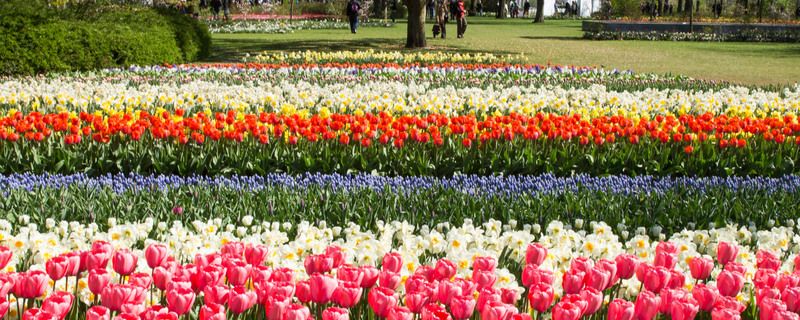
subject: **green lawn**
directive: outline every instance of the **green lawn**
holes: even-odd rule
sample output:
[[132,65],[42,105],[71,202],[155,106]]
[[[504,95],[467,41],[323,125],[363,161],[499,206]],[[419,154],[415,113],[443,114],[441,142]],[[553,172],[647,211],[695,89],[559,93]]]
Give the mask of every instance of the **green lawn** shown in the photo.
[[[548,21],[544,24],[533,24],[528,20],[514,19],[472,18],[464,39],[455,39],[455,25],[448,25],[451,39],[429,39],[429,49],[439,50],[484,51],[498,53],[522,54],[531,63],[546,63],[601,66],[608,68],[629,69],[640,72],[683,74],[698,78],[729,81],[750,84],[792,84],[800,81],[800,44],[691,42],[645,41],[597,41],[583,40],[579,21]],[[237,60],[246,53],[255,53],[265,50],[323,50],[372,49],[399,50],[404,45],[406,25],[401,23],[391,28],[362,28],[355,36],[347,30],[306,30],[288,34],[214,34],[212,61],[228,61]],[[430,38],[429,24],[426,28]]]

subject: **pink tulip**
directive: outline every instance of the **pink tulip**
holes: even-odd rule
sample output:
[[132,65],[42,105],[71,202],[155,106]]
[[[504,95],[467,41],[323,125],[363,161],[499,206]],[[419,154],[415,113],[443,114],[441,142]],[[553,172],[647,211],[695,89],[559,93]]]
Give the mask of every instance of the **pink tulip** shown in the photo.
[[531,308],[535,310],[540,313],[544,312],[549,309],[553,302],[554,296],[554,292],[552,286],[540,283],[533,286],[529,289],[528,297],[530,304]]
[[552,284],[553,280],[553,274],[548,270],[540,269],[535,265],[527,265],[523,270],[522,276],[522,280],[523,286],[528,287],[536,284],[540,282],[544,282],[548,284]]
[[97,295],[101,294],[104,288],[110,283],[111,279],[111,274],[105,269],[93,269],[89,271],[87,281],[88,287],[93,294]]
[[378,286],[388,288],[394,290],[399,286],[401,279],[400,273],[396,273],[389,271],[385,270],[380,272],[378,280]]
[[7,266],[13,255],[13,253],[8,247],[4,246],[0,246],[0,269],[4,269]]
[[471,317],[473,313],[475,308],[476,302],[472,296],[458,296],[453,298],[449,302],[451,313],[454,319],[457,320],[467,319]]
[[522,313],[518,313],[511,316],[510,320],[532,320],[532,318],[530,314]]
[[583,289],[580,293],[581,298],[588,303],[586,310],[582,313],[585,315],[589,315],[593,314],[599,310],[602,305],[603,301],[603,293],[595,288],[588,287]]
[[730,262],[735,260],[738,255],[739,250],[737,246],[726,242],[722,241],[718,243],[717,250],[717,260],[721,265],[725,266]]
[[482,314],[487,306],[492,302],[503,303],[500,290],[493,288],[483,288],[479,293],[476,305],[478,312]]
[[500,301],[490,301],[485,305],[483,310],[481,313],[481,320],[509,320],[517,312],[516,307],[505,304]]
[[325,255],[326,255],[333,259],[333,268],[338,268],[344,264],[345,257],[340,247],[335,245],[332,245],[327,247],[325,251]]
[[[203,254],[195,254],[194,264],[197,268],[202,269],[210,265],[217,265],[221,264],[222,258],[220,253]],[[229,258],[235,256],[228,255]],[[223,249],[226,249],[224,244]],[[231,243],[226,244],[227,245]]]
[[422,275],[418,274],[413,274],[407,278],[405,284],[405,289],[406,293],[431,292],[435,290],[435,286]]
[[229,242],[224,244],[221,249],[221,254],[227,257],[234,258],[238,259],[243,257],[245,252],[245,244],[241,242],[235,242]]
[[661,242],[657,245],[654,262],[654,265],[658,267],[664,267],[668,269],[673,269],[677,263],[678,259],[677,254],[678,254],[678,250],[677,246],[673,243],[669,242]]
[[204,304],[209,305],[216,305],[223,304],[228,302],[228,297],[230,290],[228,286],[222,285],[216,285],[212,286],[206,286],[203,291],[204,293],[203,299]]
[[72,305],[74,299],[72,294],[61,291],[53,293],[49,296],[43,301],[41,309],[52,314],[56,315],[60,319],[64,319],[67,315]]
[[742,264],[737,262],[732,261],[730,262],[724,266],[723,270],[725,270],[737,273],[743,275],[747,272],[747,268]]
[[167,256],[167,250],[166,246],[159,244],[151,244],[146,248],[145,253],[145,257],[148,265],[151,269],[160,266],[166,260]]
[[428,303],[430,299],[428,295],[421,293],[406,293],[404,303],[409,309],[412,313],[417,314],[421,313],[422,309]]
[[14,286],[13,292],[16,297],[27,299],[31,299],[41,297],[46,291],[48,283],[48,276],[44,271],[36,270],[17,273],[17,277]]
[[737,295],[742,288],[744,284],[744,279],[743,275],[738,273],[729,271],[724,269],[717,277],[717,286],[719,291],[721,295],[726,296],[732,297]]
[[532,243],[527,246],[526,253],[525,258],[526,256],[526,264],[538,266],[541,265],[547,256],[548,253],[546,248],[540,244],[536,243]]
[[349,312],[347,309],[335,307],[330,307],[325,309],[322,313],[322,320],[349,320]]
[[138,257],[132,253],[129,249],[120,249],[115,252],[112,258],[112,262],[113,270],[117,273],[124,276],[130,275],[135,269],[138,261]]
[[562,301],[558,303],[553,307],[552,312],[552,320],[579,320],[582,316],[582,311],[580,307],[576,304],[571,303]]
[[[122,313],[127,313],[131,314],[138,315],[142,318],[147,318],[143,316],[143,314],[146,310],[145,309],[145,305],[141,304],[137,304],[129,303],[127,304],[123,304],[120,308]],[[153,315],[148,318],[150,319],[154,319],[156,315],[157,314],[151,314]],[[149,314],[145,314],[146,317]]]
[[334,291],[332,298],[333,302],[344,308],[351,308],[358,304],[360,300],[363,290],[358,283],[352,282],[340,282],[338,286]]
[[360,284],[364,276],[361,269],[351,266],[347,265],[341,267],[337,269],[337,279],[348,282],[352,282]]
[[199,320],[226,320],[226,314],[225,309],[222,305],[216,304],[206,304],[200,308],[199,314],[198,316]]
[[122,305],[131,303],[136,304],[144,302],[145,297],[143,288],[127,285],[112,284],[103,288],[101,296],[102,305],[113,311],[118,312],[122,310]]
[[[711,319],[714,320],[741,320],[741,317],[739,313],[734,310],[728,309],[714,309],[711,313]],[[763,318],[762,318],[764,320],[768,320]]]
[[[141,320],[152,320],[156,319],[160,315],[164,314],[175,313],[170,312],[168,308],[160,305],[153,305],[148,307],[141,312],[133,313],[134,314],[139,314]],[[132,313],[132,312],[125,311],[125,305],[123,307],[123,312]],[[144,305],[136,305],[140,308],[144,308]],[[127,307],[131,305],[126,305]]]
[[756,296],[756,305],[759,306],[761,305],[762,301],[769,298],[780,299],[781,295],[780,291],[774,288],[760,288],[762,289],[757,289]]
[[322,254],[317,255],[310,255],[305,257],[304,264],[307,274],[312,275],[316,273],[327,273],[333,269],[333,258],[329,256]]
[[110,315],[111,313],[108,308],[101,306],[97,305],[89,308],[86,313],[86,320],[110,320]]
[[690,259],[689,264],[690,271],[693,278],[697,280],[706,280],[711,274],[714,264],[712,260],[706,258],[700,257],[695,257]]
[[127,313],[118,313],[114,318],[114,320],[141,320],[139,316],[133,314]]
[[478,289],[481,289],[487,287],[491,287],[496,283],[497,277],[493,271],[474,270],[472,276],[472,281],[476,284]]
[[[310,280],[303,280],[297,282],[295,286],[295,295],[301,303],[306,304],[311,301],[311,291]],[[335,291],[334,294],[335,297]]]
[[376,287],[370,290],[368,294],[368,303],[373,311],[378,317],[385,318],[388,314],[389,309],[397,304],[397,299],[394,295],[394,291],[386,288]]
[[387,271],[393,273],[399,273],[403,267],[402,256],[397,252],[387,252],[383,257],[381,267],[383,271]]
[[293,279],[293,273],[291,269],[285,268],[275,268],[270,275],[269,281],[276,281],[281,282],[292,281]]
[[738,301],[736,297],[722,296],[718,296],[717,300],[715,304],[714,308],[724,308],[737,310],[740,313],[745,310],[746,306]]
[[446,280],[450,279],[454,277],[457,271],[457,267],[454,262],[443,258],[444,259],[439,259],[435,265],[434,269],[433,276],[435,280]]
[[228,302],[227,304],[230,311],[235,314],[241,314],[255,305],[257,301],[257,297],[255,292],[247,290],[244,286],[237,286],[230,290],[228,297]]
[[60,318],[56,315],[38,308],[32,308],[24,311],[22,316],[22,320],[59,320]]
[[781,292],[787,288],[798,286],[800,285],[800,275],[796,274],[780,274],[777,278],[773,286]]
[[[452,320],[451,316],[444,307],[438,304],[430,303],[424,307],[421,313],[421,320]],[[496,318],[491,320],[497,320]],[[482,319],[487,319],[486,317]]]
[[0,297],[6,297],[14,289],[15,283],[16,274],[0,273]]
[[105,269],[107,266],[111,256],[111,253],[105,251],[99,250],[92,250],[85,254],[85,261],[88,270],[99,269]]
[[57,281],[65,277],[67,273],[69,265],[69,261],[66,257],[62,256],[57,256],[52,258],[46,262],[45,269],[48,275],[53,281]]
[[9,303],[5,297],[1,296],[0,297],[0,318],[4,317],[8,312],[9,308]]
[[684,273],[674,269],[670,269],[670,275],[669,280],[666,287],[669,288],[674,289],[683,288],[686,282]]
[[377,282],[380,271],[373,266],[361,266],[361,272],[363,276],[360,286],[363,288],[369,288],[375,285],[376,281]]
[[601,291],[613,285],[612,280],[612,276],[610,272],[598,266],[595,266],[586,273],[584,277],[584,285]]
[[166,299],[168,304],[169,310],[178,314],[179,315],[183,315],[187,313],[193,304],[196,296],[194,292],[190,289],[184,288],[176,288],[172,290],[166,292]]
[[792,287],[794,288],[789,288],[783,291],[781,295],[781,300],[785,303],[788,310],[795,313],[800,312],[800,287]]
[[521,295],[519,291],[515,289],[511,288],[502,288],[500,289],[501,293],[501,301],[507,304],[514,305],[516,305],[517,301],[521,298]]
[[614,299],[608,306],[607,320],[632,320],[634,316],[634,305],[633,303],[623,299]]
[[61,255],[68,259],[68,264],[66,276],[77,276],[80,270],[81,266],[81,256],[80,252],[68,252]]
[[562,287],[565,294],[575,294],[579,292],[583,289],[584,285],[585,272],[580,271],[571,269],[563,274],[562,281]]
[[483,271],[494,272],[497,266],[497,260],[492,257],[476,257],[473,261],[472,267],[473,271],[478,270]]
[[129,276],[128,280],[128,284],[140,287],[145,289],[149,289],[153,282],[152,278],[149,274],[145,273],[134,273]]
[[699,310],[698,306],[690,301],[682,300],[675,300],[671,305],[670,310],[670,314],[673,320],[693,320],[697,314]]
[[756,255],[757,259],[757,269],[765,269],[777,271],[781,268],[782,262],[777,256],[770,252],[765,250],[759,250]]
[[285,310],[288,309],[291,304],[291,297],[280,295],[273,295],[265,298],[264,307],[267,319],[270,320],[282,320]]
[[414,317],[414,313],[411,312],[409,308],[400,306],[394,306],[389,311],[387,316],[387,320],[412,320]]
[[638,320],[650,320],[654,318],[658,311],[660,304],[660,300],[658,296],[649,291],[641,291],[637,297],[634,308],[634,317]]
[[325,303],[329,302],[334,292],[338,285],[338,281],[331,276],[317,273],[311,275],[310,279],[309,279],[311,295],[311,301],[317,303]]
[[92,243],[92,246],[91,251],[98,252],[104,252],[109,254],[113,253],[114,249],[112,245],[109,242],[101,240],[97,240]]
[[454,282],[450,281],[440,281],[437,287],[435,298],[439,303],[446,304],[454,297],[464,294],[461,287]]
[[176,313],[172,312],[165,312],[167,313],[162,313],[155,315],[155,318],[151,320],[179,320],[180,316]]
[[619,254],[615,259],[616,264],[617,268],[617,277],[624,279],[630,279],[634,274],[639,263],[638,259],[635,255],[629,254]]
[[647,267],[647,269],[645,270],[643,282],[644,288],[651,292],[658,293],[669,284],[669,281],[671,274],[670,270],[664,267]]
[[247,245],[245,249],[245,261],[252,266],[258,266],[263,264],[267,257],[268,253],[268,249],[266,246],[257,244],[255,245]]
[[283,320],[307,320],[311,317],[309,308],[299,304],[290,304],[284,311],[283,316]]
[[758,269],[754,276],[753,282],[756,288],[771,288],[775,285],[778,278],[778,274],[776,271],[768,269]]
[[241,260],[230,259],[226,261],[226,277],[229,284],[233,286],[241,286],[246,284],[249,278],[251,271],[251,267],[245,262]]
[[[768,298],[763,300],[759,308],[759,320],[778,320],[783,319],[777,315],[782,311],[787,311],[787,306],[779,299]],[[714,310],[722,309],[729,310],[737,311],[733,309],[721,307]],[[738,314],[739,312],[735,312]]]
[[700,309],[701,310],[708,312],[712,310],[716,302],[718,295],[715,289],[704,284],[698,284],[693,287],[692,292],[692,296],[697,302]]

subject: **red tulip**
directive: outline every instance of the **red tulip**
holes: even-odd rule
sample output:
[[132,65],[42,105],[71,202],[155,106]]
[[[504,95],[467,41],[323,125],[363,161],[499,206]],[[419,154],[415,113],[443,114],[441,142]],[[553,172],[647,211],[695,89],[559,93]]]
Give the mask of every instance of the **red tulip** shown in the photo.
[[532,243],[527,246],[526,253],[526,264],[538,266],[542,264],[548,253],[546,248],[540,244],[536,243]]
[[306,307],[302,305],[298,304],[290,304],[284,311],[283,316],[283,320],[308,320],[310,317],[310,310]]
[[358,283],[352,282],[343,282],[345,281],[339,283],[338,287],[336,287],[333,293],[332,301],[344,308],[351,308],[358,304],[360,300],[363,290]]
[[61,291],[53,293],[49,296],[43,301],[41,309],[52,314],[56,315],[60,319],[64,319],[67,315],[71,307],[74,300],[72,294]]
[[510,320],[532,320],[532,318],[530,314],[524,313],[519,313],[515,314],[510,317]]
[[439,281],[435,295],[436,301],[443,304],[447,304],[453,297],[465,294],[460,286],[458,286],[455,282],[451,281]]
[[226,277],[229,284],[233,286],[241,286],[245,284],[250,277],[251,269],[250,265],[243,261],[234,259],[230,259],[226,261]]
[[199,314],[198,316],[199,320],[226,320],[226,315],[225,308],[218,304],[206,304],[200,308]]
[[[741,317],[739,313],[734,310],[728,309],[714,309],[711,313],[711,319],[714,320],[741,320]],[[761,318],[761,319],[765,320],[769,320],[767,319]]]
[[698,306],[690,301],[682,300],[676,300],[672,302],[669,315],[670,314],[673,320],[693,320],[697,314],[699,310]]
[[8,312],[9,308],[9,303],[5,297],[1,296],[0,297],[0,318],[4,317]]
[[800,287],[795,287],[791,288],[788,288],[782,292],[781,296],[781,300],[785,303],[788,310],[795,313],[800,312]]
[[41,297],[46,291],[48,283],[48,276],[45,272],[38,270],[34,270],[30,271],[17,273],[17,277],[14,286],[13,292],[16,297],[27,299],[31,299]]
[[7,266],[13,255],[13,253],[8,247],[4,246],[0,246],[0,269],[4,269]]
[[714,308],[724,308],[737,310],[740,313],[745,310],[746,306],[738,301],[736,297],[723,296],[719,295],[715,304]]
[[614,299],[608,306],[607,320],[632,320],[634,316],[634,304],[626,300],[620,299]]
[[378,317],[385,318],[388,314],[389,309],[393,306],[397,305],[397,299],[394,295],[394,291],[386,288],[376,287],[370,290],[368,294],[368,303],[372,310]]
[[0,298],[5,297],[14,289],[15,283],[15,278],[17,274],[0,273]]
[[401,255],[397,252],[387,252],[383,257],[381,266],[382,270],[387,271],[393,273],[398,273],[401,271],[403,264]]
[[347,282],[352,282],[360,284],[364,276],[361,269],[351,266],[346,265],[341,267],[337,269],[337,279]]
[[111,279],[111,274],[105,269],[99,269],[90,269],[87,280],[88,287],[93,294],[98,295],[102,293],[104,288],[110,283]]
[[540,283],[533,286],[529,288],[528,298],[530,303],[530,307],[540,313],[542,313],[549,309],[553,302],[554,296],[554,292],[552,286]]
[[86,320],[110,320],[110,314],[111,314],[108,308],[101,306],[97,305],[89,308],[86,313]]
[[69,265],[69,261],[66,257],[62,256],[57,256],[52,258],[46,262],[45,269],[50,278],[54,281],[60,280],[66,276],[68,269]]
[[590,259],[586,257],[577,257],[572,260],[570,266],[570,270],[576,271],[587,272],[594,266],[594,262]]
[[334,261],[332,257],[324,254],[318,255],[310,255],[305,258],[304,263],[305,269],[307,274],[311,275],[317,273],[326,273],[332,270]]
[[712,310],[717,300],[718,294],[714,288],[707,286],[703,284],[698,284],[693,287],[692,292],[692,296],[697,302],[700,309],[707,312]]
[[127,313],[119,313],[121,314],[117,314],[114,318],[114,320],[141,320],[139,316],[133,314]]
[[322,320],[349,320],[349,313],[347,309],[335,307],[330,307],[325,309],[322,313]]
[[516,305],[517,301],[521,298],[521,295],[519,291],[515,289],[511,288],[502,288],[500,289],[501,293],[501,301],[507,304],[514,305]]
[[486,287],[491,287],[496,283],[497,277],[493,271],[474,270],[472,276],[472,281],[476,284],[479,290]]
[[247,245],[245,248],[245,261],[252,266],[258,266],[263,264],[267,257],[268,253],[268,249],[266,246],[257,244],[255,245]]
[[241,242],[235,241],[231,241],[233,242],[228,242],[223,245],[220,251],[222,255],[227,257],[239,259],[244,257],[245,249],[245,244]]
[[500,301],[490,301],[485,305],[483,310],[481,313],[481,320],[509,320],[517,312],[516,307],[505,304]]
[[668,269],[672,269],[676,264],[678,259],[677,254],[678,254],[677,247],[674,243],[668,242],[660,242],[656,248],[656,252],[655,256],[654,265],[658,267],[664,267]]
[[97,249],[97,250],[93,249],[93,250],[87,253],[85,258],[88,270],[99,269],[105,269],[107,266],[111,256],[111,253]]
[[562,287],[565,294],[576,294],[583,289],[584,285],[585,272],[580,271],[571,269],[563,274],[562,281]]
[[409,308],[400,306],[393,306],[388,313],[387,320],[412,320],[414,317],[414,313],[411,312]]
[[470,318],[475,310],[476,302],[472,296],[457,296],[452,298],[449,302],[450,309],[452,315],[455,320],[466,319]]
[[282,320],[284,313],[289,307],[292,303],[291,297],[289,297],[282,295],[273,295],[265,298],[264,307],[267,319],[270,320]]
[[434,268],[433,276],[435,280],[446,280],[450,279],[454,277],[457,271],[457,267],[454,262],[447,259],[439,259],[436,264]]
[[629,254],[619,254],[615,259],[616,264],[617,268],[617,276],[622,279],[630,279],[634,275],[636,268],[639,263],[638,259],[635,255]]
[[143,288],[127,285],[112,284],[103,288],[101,296],[102,305],[113,311],[118,312],[122,311],[122,305],[131,303],[136,304],[144,302],[145,297]]
[[61,255],[68,259],[68,264],[66,276],[77,276],[81,268],[81,254],[78,252],[68,252]]
[[112,258],[112,263],[114,271],[119,274],[125,276],[130,275],[135,269],[138,261],[138,257],[132,253],[129,249],[122,249],[115,251],[115,252]]
[[601,291],[613,285],[612,280],[612,274],[608,271],[596,265],[587,272],[584,277],[584,285],[587,287],[593,288]]
[[777,283],[778,275],[776,271],[768,269],[758,269],[754,276],[753,282],[756,288],[772,288]]
[[167,285],[172,277],[172,271],[166,268],[162,267],[156,267],[153,271],[153,280],[154,284],[158,289],[163,291],[167,289]]
[[660,300],[658,296],[649,291],[641,291],[637,297],[634,308],[634,317],[638,320],[650,320],[654,318],[658,311],[660,304]]
[[717,286],[719,291],[721,295],[726,296],[732,297],[737,295],[742,288],[744,284],[744,278],[742,274],[736,272],[732,272],[727,270],[723,270],[717,277]]
[[175,288],[175,289],[167,291],[166,295],[166,299],[168,304],[169,310],[178,314],[178,315],[182,315],[187,313],[193,304],[195,299],[195,293],[191,289],[183,288]]
[[424,307],[421,313],[421,320],[452,320],[451,316],[444,307],[438,304],[430,303]]
[[668,285],[671,274],[670,270],[669,270],[664,267],[651,267],[649,266],[644,269],[643,281],[644,288],[651,292],[658,293],[664,288]]
[[720,264],[724,266],[730,262],[735,260],[738,255],[739,250],[737,246],[727,242],[721,241],[717,247],[717,259]]
[[711,274],[714,264],[712,260],[706,258],[700,257],[694,257],[690,259],[689,264],[690,271],[693,278],[699,280],[706,280]]
[[497,260],[491,257],[476,257],[473,261],[472,267],[473,271],[477,270],[484,271],[494,272],[497,266]]
[[758,251],[756,256],[757,258],[757,265],[758,269],[767,269],[777,271],[781,268],[782,262],[779,258],[772,253],[763,249]]
[[31,308],[26,310],[25,310],[22,316],[22,320],[59,320],[60,318],[56,315],[40,309],[38,308]]

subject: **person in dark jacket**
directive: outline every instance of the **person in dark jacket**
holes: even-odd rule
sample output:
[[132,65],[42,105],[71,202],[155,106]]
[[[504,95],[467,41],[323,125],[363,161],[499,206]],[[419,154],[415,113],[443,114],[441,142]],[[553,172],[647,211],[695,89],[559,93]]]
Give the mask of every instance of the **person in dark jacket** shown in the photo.
[[457,37],[462,39],[467,27],[466,16],[466,10],[464,4],[464,0],[456,0],[456,12],[455,16],[457,24]]
[[361,7],[360,3],[356,0],[349,0],[348,5],[347,3],[346,13],[348,17],[350,25],[351,33],[355,34],[357,32],[358,22],[358,18],[360,11]]

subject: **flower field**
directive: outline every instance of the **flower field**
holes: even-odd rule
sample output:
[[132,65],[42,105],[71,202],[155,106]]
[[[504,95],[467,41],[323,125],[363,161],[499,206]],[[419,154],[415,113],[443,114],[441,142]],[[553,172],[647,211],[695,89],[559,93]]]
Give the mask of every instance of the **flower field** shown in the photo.
[[[224,23],[212,20],[207,21],[210,33],[290,33],[301,30],[336,29],[349,29],[349,22],[336,19],[313,19],[295,20],[291,21],[279,19],[271,19],[269,20],[235,20],[232,22]],[[377,21],[360,22],[360,27],[392,27],[394,23],[389,23]]]
[[366,319],[517,320],[800,319],[800,254],[800,118],[800,86],[748,87],[729,83],[588,67],[525,64],[516,57],[479,53],[387,52],[371,51],[305,52],[255,54],[242,63],[136,67],[0,79],[0,290],[0,314],[9,319],[216,319],[323,320]]

